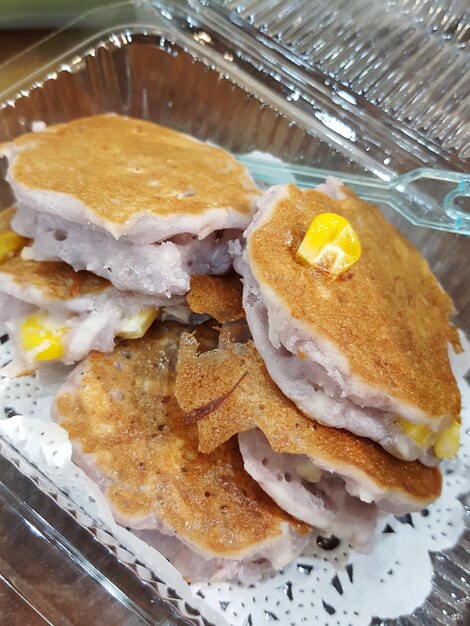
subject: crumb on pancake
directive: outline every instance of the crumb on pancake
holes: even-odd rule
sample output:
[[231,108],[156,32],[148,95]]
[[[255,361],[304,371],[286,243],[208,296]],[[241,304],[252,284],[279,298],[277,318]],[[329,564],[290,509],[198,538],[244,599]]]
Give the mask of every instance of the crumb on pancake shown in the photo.
[[215,319],[220,323],[224,323],[238,320],[244,317],[244,313],[242,305],[242,285],[239,276],[232,271],[228,274],[223,276],[201,275],[195,275],[191,276],[190,290],[187,296],[188,304],[193,312],[199,314],[206,314]]

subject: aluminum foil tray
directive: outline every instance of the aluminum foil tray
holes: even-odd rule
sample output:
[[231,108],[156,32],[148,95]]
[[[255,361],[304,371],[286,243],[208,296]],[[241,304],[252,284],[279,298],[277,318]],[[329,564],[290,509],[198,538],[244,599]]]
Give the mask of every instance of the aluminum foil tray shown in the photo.
[[[172,7],[136,2],[96,11],[28,53],[27,57],[10,62],[8,70],[18,77],[14,84],[0,86],[0,141],[8,140],[30,129],[32,121],[42,120],[50,124],[108,110],[161,122],[239,153],[262,150],[291,163],[308,164],[351,174],[367,173],[385,178],[422,166],[460,166],[451,152],[428,145],[403,127],[393,128],[389,119],[360,99],[353,102],[337,93],[321,73],[308,80],[291,59],[268,47],[225,17],[227,7],[178,4]],[[73,588],[94,588],[95,608],[106,605],[106,597],[110,595],[118,608],[109,612],[110,623],[123,623],[122,606],[129,611],[126,624],[142,623],[165,624],[201,623],[194,608],[152,574],[127,558],[121,548],[103,535],[90,518],[74,508],[67,493],[59,493],[54,502],[40,492],[52,492],[47,478],[37,474],[33,484],[17,472],[32,476],[34,470],[22,455],[0,439],[1,448],[10,462],[0,457],[2,515],[11,516],[13,536],[3,540],[5,550],[0,557],[0,572],[17,567],[14,563],[16,535],[40,543],[50,562],[67,571],[72,584],[62,606],[54,594],[42,595],[28,583],[27,569],[6,578],[19,581],[16,589],[52,623],[69,623],[61,612],[67,601],[69,610],[73,603]],[[470,238],[412,226],[403,217],[384,207],[386,215],[420,248],[456,305],[458,326],[470,333],[470,287],[462,260],[469,251]],[[435,572],[433,593],[416,615],[393,622],[400,625],[465,624],[469,616],[467,603],[470,534],[468,530],[454,551],[432,556]],[[7,206],[12,200],[2,167],[0,171],[0,206]],[[72,624],[90,623],[77,609]]]

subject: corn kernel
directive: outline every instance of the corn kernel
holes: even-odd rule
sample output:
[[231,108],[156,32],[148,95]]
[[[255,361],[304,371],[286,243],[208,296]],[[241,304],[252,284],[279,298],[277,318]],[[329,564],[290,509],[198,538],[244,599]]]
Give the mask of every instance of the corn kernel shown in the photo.
[[434,436],[434,434],[432,430],[426,426],[413,423],[403,419],[399,419],[398,422],[402,428],[409,438],[413,440],[418,446],[424,450],[428,448],[431,444]]
[[305,480],[312,483],[316,483],[320,481],[322,473],[322,471],[317,467],[308,459],[297,464],[296,469],[297,473]]
[[149,307],[143,309],[138,313],[132,316],[123,319],[117,334],[121,337],[127,339],[135,339],[143,337],[148,329],[156,318],[159,312],[159,309]]
[[359,260],[361,253],[361,246],[357,236],[349,222],[341,216],[331,213],[324,213],[315,217],[309,226],[301,244],[296,253],[296,260],[307,266],[315,266],[336,276],[346,271]]
[[450,426],[450,427],[440,434],[434,446],[434,451],[436,456],[441,459],[449,459],[455,457],[459,449],[460,443],[460,424],[456,421]]
[[27,241],[27,240],[19,235],[13,231],[8,230],[0,232],[0,262],[4,261],[12,256],[24,247]]
[[64,353],[64,346],[62,340],[69,329],[56,323],[45,313],[41,312],[32,315],[24,321],[20,328],[20,342],[23,349],[34,354],[34,359],[38,361],[48,361],[61,358]]

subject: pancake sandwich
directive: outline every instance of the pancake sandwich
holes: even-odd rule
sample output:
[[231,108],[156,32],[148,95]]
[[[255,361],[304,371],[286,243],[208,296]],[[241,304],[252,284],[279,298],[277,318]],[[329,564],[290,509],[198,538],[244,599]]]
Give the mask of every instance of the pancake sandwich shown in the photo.
[[380,511],[402,514],[421,509],[440,496],[442,480],[439,468],[423,466],[419,461],[405,462],[391,455],[376,443],[343,430],[325,426],[305,416],[280,390],[272,380],[251,339],[241,342],[237,339],[244,334],[243,324],[224,324],[217,347],[208,350],[193,333],[185,332],[181,338],[177,369],[176,396],[190,428],[197,424],[200,451],[211,454],[237,434],[245,469],[278,505],[293,516],[313,526],[322,534],[333,534],[346,541],[360,552],[368,552],[373,548],[375,525]]
[[68,265],[62,262],[45,262],[22,259],[22,252],[28,241],[11,230],[11,222],[15,214],[15,208],[10,208],[0,212],[0,333],[8,333],[12,341],[14,359],[0,372],[12,376],[28,373],[47,362],[58,361],[70,364],[82,359],[92,350],[107,352],[113,351],[116,337],[131,338],[141,337],[158,315],[188,318],[183,297],[171,299],[171,304],[166,297],[147,296],[117,290],[110,282],[87,271],[76,272]]
[[273,187],[260,199],[258,212],[245,234],[246,244],[243,250],[234,245],[235,267],[244,278],[243,304],[254,342],[273,380],[304,414],[325,425],[346,430],[375,441],[392,454],[404,460],[420,459],[423,463],[432,465],[457,453],[460,418],[460,394],[449,363],[448,348],[451,343],[457,352],[460,346],[456,328],[448,321],[454,307],[421,255],[382,215],[378,208],[363,201],[333,178],[316,190],[300,190],[293,185]]
[[[73,447],[73,460],[98,484],[108,500],[117,521],[132,530],[162,553],[190,580],[237,580],[250,583],[266,572],[283,567],[300,553],[310,538],[310,526],[294,519],[274,503],[244,469],[236,438],[228,441],[209,454],[198,452],[198,426],[185,424],[183,414],[174,396],[175,367],[180,337],[185,327],[172,321],[154,325],[142,339],[122,342],[110,355],[94,352],[75,369],[56,397],[53,412],[55,420],[68,431]],[[214,346],[214,332],[204,324],[197,331],[199,341],[207,347]]]
[[28,252],[29,258],[37,260],[62,260],[77,270],[87,270],[107,279],[118,289],[149,295],[167,296],[182,295],[188,292],[191,274],[223,274],[231,265],[227,242],[238,237],[250,222],[259,192],[247,170],[225,151],[168,128],[153,123],[112,114],[105,114],[48,127],[43,132],[27,133],[0,148],[8,160],[7,178],[14,192],[18,209],[13,224],[14,231],[33,240]]

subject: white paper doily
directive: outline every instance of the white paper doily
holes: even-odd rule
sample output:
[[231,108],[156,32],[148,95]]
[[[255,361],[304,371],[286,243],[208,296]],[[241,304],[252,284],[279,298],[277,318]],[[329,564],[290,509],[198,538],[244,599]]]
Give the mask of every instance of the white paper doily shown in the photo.
[[[445,474],[443,494],[438,501],[420,513],[407,515],[399,519],[388,515],[379,520],[376,547],[372,555],[357,555],[342,543],[330,551],[315,544],[287,568],[254,585],[200,584],[187,585],[178,573],[163,557],[132,534],[114,522],[106,501],[99,490],[71,461],[71,446],[66,432],[50,420],[50,406],[53,395],[66,374],[65,368],[48,368],[39,375],[13,380],[0,380],[0,418],[0,450],[80,523],[90,530],[141,578],[155,586],[161,596],[171,602],[183,616],[194,616],[194,609],[201,613],[200,624],[206,619],[217,625],[249,626],[274,622],[284,625],[367,626],[373,617],[393,618],[410,613],[424,602],[431,590],[433,569],[429,552],[438,552],[452,547],[458,540],[464,528],[464,508],[458,497],[470,491],[470,387],[464,377],[470,365],[470,349],[467,341],[465,354],[451,357],[462,394],[462,446],[457,459],[444,465]],[[0,366],[9,360],[9,343],[0,345]]]

